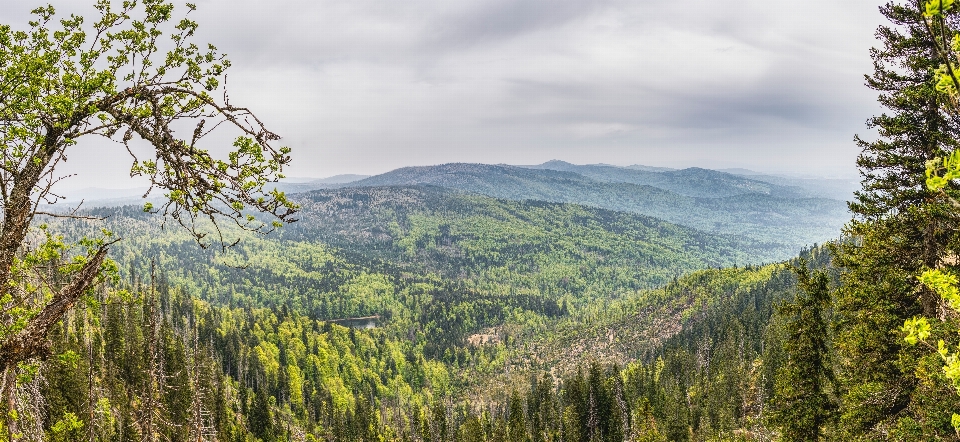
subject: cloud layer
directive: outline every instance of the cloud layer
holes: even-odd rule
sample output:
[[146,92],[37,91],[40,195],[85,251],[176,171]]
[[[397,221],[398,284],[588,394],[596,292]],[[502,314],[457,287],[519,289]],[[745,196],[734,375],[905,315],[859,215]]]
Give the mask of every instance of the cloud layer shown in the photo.
[[[882,21],[876,2],[720,0],[709,2],[669,2],[646,0],[510,0],[408,1],[199,0],[195,19],[201,23],[200,40],[213,42],[235,62],[228,79],[233,100],[257,110],[294,150],[296,164],[291,175],[324,176],[342,173],[378,173],[398,167],[455,161],[526,164],[557,158],[569,161],[672,166],[742,167],[777,172],[853,175],[857,149],[852,140],[854,133],[868,134],[863,122],[876,111],[875,94],[861,85],[871,66],[868,53],[875,29]],[[31,4],[17,0],[0,12],[0,23],[23,24]],[[75,167],[83,170],[87,161],[80,159]]]

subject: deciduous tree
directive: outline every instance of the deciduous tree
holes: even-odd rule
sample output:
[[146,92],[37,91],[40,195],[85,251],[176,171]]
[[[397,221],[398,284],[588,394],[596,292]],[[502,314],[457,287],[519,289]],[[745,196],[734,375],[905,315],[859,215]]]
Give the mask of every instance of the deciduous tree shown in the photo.
[[[124,1],[120,6],[101,0],[95,4],[96,17],[58,16],[52,6],[36,8],[27,27],[0,26],[0,202],[2,206],[0,244],[0,367],[8,417],[16,406],[13,394],[22,365],[47,355],[46,335],[53,325],[92,288],[115,272],[116,267],[107,257],[109,247],[116,239],[108,232],[90,232],[97,235],[72,244],[38,226],[41,216],[64,216],[43,210],[46,203],[61,201],[53,186],[65,177],[58,167],[73,154],[80,139],[97,137],[117,144],[116,155],[131,155],[131,176],[147,177],[152,189],[166,196],[164,204],[144,207],[187,228],[202,245],[230,243],[220,228],[226,220],[244,229],[265,232],[292,220],[297,207],[281,193],[264,187],[282,176],[282,168],[290,162],[289,148],[275,146],[278,139],[249,109],[232,104],[223,87],[230,62],[212,45],[201,46],[193,42],[198,23],[188,18],[194,6],[186,3],[184,13],[165,0]],[[206,147],[203,140],[214,130],[232,128],[238,136],[229,155],[219,160]],[[258,211],[274,216],[272,221],[252,215]],[[66,216],[79,216],[77,210]]]

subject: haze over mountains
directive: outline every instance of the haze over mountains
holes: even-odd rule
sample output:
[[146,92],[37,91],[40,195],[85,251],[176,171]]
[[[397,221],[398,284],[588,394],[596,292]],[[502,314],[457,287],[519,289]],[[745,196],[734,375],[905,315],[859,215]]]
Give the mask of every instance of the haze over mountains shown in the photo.
[[[553,161],[539,165],[521,166],[458,163],[403,168],[375,176],[341,176],[325,179],[289,178],[277,186],[301,206],[298,221],[264,237],[225,224],[219,232],[240,242],[228,249],[197,247],[196,239],[180,228],[164,228],[161,215],[142,212],[142,189],[103,191],[88,196],[118,197],[84,205],[96,219],[48,219],[52,229],[74,239],[95,228],[105,228],[123,239],[109,251],[130,287],[154,290],[153,268],[159,269],[160,318],[195,318],[198,345],[208,345],[212,370],[230,389],[213,389],[223,403],[236,403],[235,415],[261,417],[223,420],[238,435],[249,429],[262,440],[289,440],[270,436],[277,428],[309,428],[343,435],[355,417],[392,409],[378,418],[385,428],[427,428],[411,419],[426,419],[423,410],[399,406],[437,396],[429,416],[450,416],[443,404],[503,403],[517,391],[539,391],[562,399],[574,396],[526,385],[532,379],[560,379],[562,385],[576,385],[578,372],[600,379],[600,363],[661,377],[629,385],[647,385],[653,395],[629,389],[623,403],[640,404],[640,397],[658,397],[667,440],[683,440],[692,428],[732,428],[733,424],[699,419],[669,421],[665,416],[692,416],[718,410],[735,417],[744,404],[738,389],[764,378],[749,369],[767,348],[780,348],[766,336],[774,306],[796,293],[790,268],[778,262],[802,254],[819,266],[826,265],[816,249],[800,252],[804,246],[837,238],[849,215],[837,183],[692,168],[677,170],[639,166],[581,165]],[[100,315],[97,324],[127,324],[108,333],[112,357],[140,361],[148,332],[137,328],[144,304],[113,304],[104,309],[86,309],[84,315]],[[51,398],[85,391],[92,376],[53,372]],[[69,335],[53,344],[57,351],[86,355],[78,338]],[[113,385],[116,404],[136,389],[134,380]],[[689,373],[717,373],[716,377],[697,374],[703,393],[690,399]],[[766,378],[773,379],[779,359],[764,359]],[[347,329],[351,319],[363,318],[373,329]],[[103,373],[116,372],[120,362],[95,362]],[[568,426],[590,427],[589,419],[577,417]],[[55,399],[61,403],[91,403],[84,399]],[[697,353],[710,354],[705,371]],[[616,416],[617,410],[605,408],[596,415]],[[631,379],[611,370],[611,379]],[[263,416],[288,419],[277,424]],[[684,407],[684,414],[663,407]]]
[[[287,178],[276,187],[290,195],[327,189],[394,186],[431,186],[507,200],[532,200],[572,204],[649,216],[709,233],[740,236],[780,251],[766,257],[788,258],[803,247],[839,237],[841,226],[849,219],[845,203],[856,184],[848,180],[799,178],[765,175],[746,170],[719,171],[701,168],[673,169],[636,165],[623,167],[602,164],[580,165],[555,160],[537,165],[523,166],[453,163],[432,166],[406,167],[375,176],[341,175],[322,179],[302,178]],[[67,203],[85,199],[88,207],[140,204],[144,188],[129,189],[86,189],[68,194]]]
[[809,183],[804,187],[777,184],[713,170],[694,168],[658,172],[603,165],[581,166],[555,161],[525,168],[517,166],[454,163],[432,166],[403,168],[347,184],[346,187],[430,185],[511,200],[535,200],[577,204],[656,217],[677,224],[709,232],[742,236],[774,245],[781,250],[783,258],[791,256],[804,246],[837,238],[848,216],[845,202],[823,196],[833,194],[833,188],[821,189]]
[[724,197],[753,193],[794,198],[812,196],[811,192],[795,187],[778,185],[702,168],[690,168],[679,170],[664,169],[658,170],[619,167],[599,164],[593,165],[577,165],[555,160],[536,166],[526,166],[532,169],[573,172],[596,181],[611,183],[626,183],[652,186],[686,196],[711,198]]

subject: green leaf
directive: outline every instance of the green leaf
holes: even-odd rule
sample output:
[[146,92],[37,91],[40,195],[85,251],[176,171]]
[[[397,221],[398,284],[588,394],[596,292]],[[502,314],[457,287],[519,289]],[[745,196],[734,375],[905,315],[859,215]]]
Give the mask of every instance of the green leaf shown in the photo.
[[928,0],[925,5],[925,16],[930,17],[939,17],[951,11],[954,5],[954,0]]

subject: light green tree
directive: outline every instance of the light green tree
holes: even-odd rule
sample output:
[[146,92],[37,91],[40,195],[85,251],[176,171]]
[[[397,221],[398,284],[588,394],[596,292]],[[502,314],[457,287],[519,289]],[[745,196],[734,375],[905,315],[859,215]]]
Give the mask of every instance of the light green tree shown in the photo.
[[[43,216],[81,216],[75,211],[66,215],[43,211],[44,205],[61,200],[52,187],[65,176],[57,168],[71,155],[78,154],[74,148],[82,137],[99,137],[117,144],[116,155],[131,155],[131,176],[147,177],[152,188],[167,197],[163,204],[143,208],[187,228],[201,245],[231,243],[219,226],[228,221],[248,230],[266,232],[292,220],[297,207],[281,193],[264,186],[282,177],[282,168],[290,163],[289,148],[274,146],[278,139],[249,109],[231,104],[223,86],[229,62],[214,46],[193,43],[197,23],[187,17],[196,8],[188,3],[181,8],[163,0],[128,0],[116,5],[107,0],[98,0],[94,17],[58,16],[52,5],[34,9],[32,21],[21,28],[0,24],[0,203],[3,209],[0,230],[0,352],[1,438],[17,439],[17,385],[28,380],[37,359],[48,354],[47,333],[67,311],[106,278],[116,274],[116,266],[107,258],[108,247],[118,239],[108,232],[89,232],[95,236],[70,244],[40,224]],[[202,142],[211,131],[230,129],[237,136],[226,158],[215,158]],[[253,215],[258,212],[269,214],[273,219]]]
[[[956,342],[949,342],[945,339],[937,339],[936,343],[931,342],[935,322],[941,327],[957,329],[957,321],[960,317],[960,291],[956,274],[954,269],[958,263],[946,256],[937,267],[925,270],[917,279],[920,283],[937,294],[940,300],[940,306],[937,317],[918,316],[905,321],[902,329],[906,342],[912,345],[923,344],[935,351],[943,361],[943,375],[960,394],[960,345]],[[943,97],[943,109],[955,118],[960,116],[960,44],[960,34],[955,27],[959,6],[952,0],[927,0],[922,3],[926,29],[935,45],[935,50],[939,58],[944,61],[934,72],[934,87]],[[959,210],[958,189],[951,184],[960,178],[960,149],[955,148],[939,157],[926,162],[926,185],[928,189],[938,192]],[[960,414],[954,413],[951,420],[954,428],[960,436]],[[956,257],[957,249],[951,250]]]

